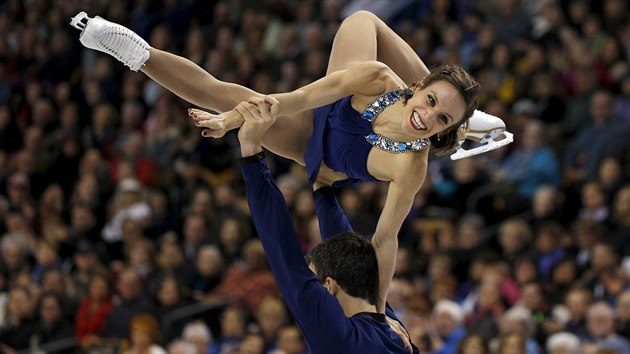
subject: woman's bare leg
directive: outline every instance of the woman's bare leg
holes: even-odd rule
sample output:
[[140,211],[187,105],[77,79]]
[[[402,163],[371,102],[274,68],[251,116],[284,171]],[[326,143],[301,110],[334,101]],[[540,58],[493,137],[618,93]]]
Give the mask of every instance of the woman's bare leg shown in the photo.
[[[408,44],[381,20],[372,13],[365,11],[360,11],[345,19],[336,35],[329,60],[327,74],[340,70],[347,69],[350,64],[357,62],[377,60],[387,64],[406,84],[411,84],[428,75],[429,71],[422,61]],[[306,112],[302,114],[280,118],[275,123],[266,133],[263,140],[263,145],[272,151],[304,165],[303,156],[312,131],[312,112]]]
[[236,84],[221,81],[188,59],[151,47],[149,60],[139,69],[156,82],[183,99],[198,106],[220,112],[225,112],[231,110],[239,103],[255,96],[261,97],[262,95],[246,87]]
[[328,65],[327,74],[336,71],[345,69],[352,63],[356,62],[377,60],[386,64],[405,82],[409,85],[428,75],[430,71],[409,45],[380,19],[372,13],[365,11],[358,11],[343,21],[335,37]]

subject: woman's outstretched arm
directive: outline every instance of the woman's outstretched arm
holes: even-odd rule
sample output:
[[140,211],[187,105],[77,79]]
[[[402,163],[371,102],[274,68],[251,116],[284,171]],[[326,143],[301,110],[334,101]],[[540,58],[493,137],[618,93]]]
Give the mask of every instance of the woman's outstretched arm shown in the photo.
[[[392,88],[404,85],[401,79],[385,64],[375,61],[353,63],[348,69],[337,71],[305,86],[288,93],[273,94],[269,95],[280,101],[278,116],[286,116],[309,110],[329,104],[349,95],[357,95],[376,96]],[[191,115],[199,127],[209,128],[204,132],[204,136],[218,137],[224,135],[227,131],[238,128],[243,124],[243,119],[239,113],[234,110],[216,115],[197,110],[191,110]]]

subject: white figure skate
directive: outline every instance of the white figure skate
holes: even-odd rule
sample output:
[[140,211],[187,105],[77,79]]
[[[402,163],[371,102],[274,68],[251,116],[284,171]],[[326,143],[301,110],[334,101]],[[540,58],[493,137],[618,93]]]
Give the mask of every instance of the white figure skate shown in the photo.
[[149,58],[149,44],[137,34],[124,26],[105,20],[99,17],[89,18],[85,12],[81,12],[72,18],[70,24],[74,27],[81,31],[80,41],[85,47],[106,53],[114,57],[134,71],[138,71]]
[[[456,152],[451,155],[451,159],[455,160],[480,154],[508,145],[513,141],[513,134],[506,131],[506,126],[502,119],[480,111],[476,109],[469,121],[460,128],[459,135],[459,140]],[[466,139],[480,143],[481,145],[466,150],[462,146]],[[504,139],[497,140],[495,139],[502,137]]]

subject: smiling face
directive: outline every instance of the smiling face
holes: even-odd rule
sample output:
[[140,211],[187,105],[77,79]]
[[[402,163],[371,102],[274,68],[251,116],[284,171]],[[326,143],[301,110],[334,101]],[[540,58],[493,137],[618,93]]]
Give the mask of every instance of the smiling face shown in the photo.
[[463,97],[454,86],[445,81],[437,81],[421,89],[416,89],[413,96],[409,98],[403,110],[402,129],[403,132],[418,138],[427,138],[436,134],[443,132],[462,121],[466,108],[466,104]]

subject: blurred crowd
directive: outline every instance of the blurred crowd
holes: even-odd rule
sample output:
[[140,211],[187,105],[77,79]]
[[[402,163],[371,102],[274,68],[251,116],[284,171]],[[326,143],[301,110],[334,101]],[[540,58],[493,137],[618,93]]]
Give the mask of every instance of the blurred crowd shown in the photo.
[[[238,145],[233,132],[220,139],[203,139],[185,113],[190,106],[140,73],[132,72],[109,56],[83,49],[68,19],[81,10],[126,25],[148,40],[151,46],[187,57],[220,79],[245,85],[261,93],[288,92],[324,76],[333,37],[343,18],[360,9],[373,11],[402,36],[430,68],[444,62],[462,64],[482,83],[481,110],[503,118],[515,138],[511,145],[482,155],[453,162],[446,156],[431,159],[428,178],[401,230],[397,266],[388,301],[424,354],[630,354],[630,3],[626,0],[135,0],[5,0],[0,6],[0,353],[155,353],[194,354],[305,353],[305,343],[284,305],[249,217],[237,163]],[[320,241],[314,206],[303,167],[274,156],[271,168],[291,210],[304,252]],[[386,193],[386,184],[365,183],[337,191],[354,229],[368,236],[374,230]]]

